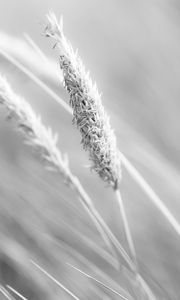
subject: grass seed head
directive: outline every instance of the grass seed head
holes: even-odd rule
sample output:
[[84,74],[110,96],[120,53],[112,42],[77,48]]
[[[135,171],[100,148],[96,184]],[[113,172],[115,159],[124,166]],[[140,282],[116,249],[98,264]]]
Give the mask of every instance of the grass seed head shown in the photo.
[[7,81],[4,77],[0,75],[0,104],[4,105],[8,112],[8,118],[16,119],[18,125],[18,129],[24,134],[25,139],[25,143],[31,146],[39,155],[46,163],[47,167],[57,171],[62,174],[66,182],[70,183],[69,176],[69,172],[67,158],[64,158],[61,153],[57,147],[57,134],[53,135],[51,128],[47,128],[42,124],[41,117],[36,115],[30,105],[22,98],[13,91]]
[[48,24],[46,28],[46,35],[54,38],[59,48],[60,52],[59,58],[60,60],[60,67],[63,73],[64,83],[64,88],[68,91],[70,98],[70,104],[73,109],[73,122],[78,128],[81,133],[83,148],[89,152],[90,159],[92,162],[92,167],[99,175],[103,180],[114,187],[116,188],[121,178],[121,164],[116,144],[116,138],[113,131],[110,126],[109,119],[103,107],[101,100],[101,96],[98,91],[96,84],[94,84],[90,78],[89,73],[86,72],[82,62],[77,52],[74,51],[71,45],[67,40],[63,33],[62,18],[59,24],[54,14],[50,13],[48,16]]

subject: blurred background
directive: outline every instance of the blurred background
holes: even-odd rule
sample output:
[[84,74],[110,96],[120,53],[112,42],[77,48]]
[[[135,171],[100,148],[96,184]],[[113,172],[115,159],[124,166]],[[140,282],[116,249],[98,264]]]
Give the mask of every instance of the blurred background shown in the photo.
[[[115,131],[119,148],[141,173],[180,223],[180,142],[180,83],[180,3],[176,0],[110,0],[85,0],[51,0],[25,1],[0,0],[0,48],[9,53],[46,83],[68,103],[68,96],[62,87],[58,63],[58,49],[53,50],[53,42],[43,36],[46,23],[46,15],[51,8],[58,17],[63,14],[64,24],[64,31],[74,48],[78,48],[80,56],[102,94],[103,103],[110,117],[111,124]],[[77,295],[81,299],[117,299],[119,298],[65,264],[70,263],[107,283],[117,289],[121,286],[133,296],[132,292],[119,272],[113,268],[114,263],[96,229],[72,191],[67,188],[59,176],[44,169],[43,164],[30,148],[24,146],[21,135],[14,130],[16,123],[6,122],[6,111],[1,106],[0,115],[0,274],[0,284],[13,286],[28,299],[72,299],[30,263],[29,259],[35,260]],[[159,299],[179,299],[180,265],[179,255],[180,251],[180,238],[149,199],[123,168],[121,190],[139,262],[141,272]],[[78,176],[89,195],[91,196],[96,207],[121,243],[128,250],[116,201],[112,191],[105,186],[98,177],[87,168],[89,161],[80,144],[80,135],[72,125],[71,116],[46,93],[27,76],[0,54],[1,73],[5,75],[15,91],[26,99],[32,106],[36,113],[41,115],[43,123],[59,134],[58,146],[63,153],[67,153],[73,173]],[[33,40],[48,58],[48,62],[34,49]],[[15,299],[20,299],[14,294]]]

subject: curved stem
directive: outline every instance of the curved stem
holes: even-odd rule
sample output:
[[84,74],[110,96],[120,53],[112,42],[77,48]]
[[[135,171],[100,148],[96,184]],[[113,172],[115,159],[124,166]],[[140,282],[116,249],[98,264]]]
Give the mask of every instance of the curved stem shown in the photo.
[[150,199],[160,211],[168,221],[174,229],[179,236],[180,236],[180,225],[179,223],[172,214],[159,197],[154,191],[151,187],[142,176],[136,169],[129,161],[121,152],[119,152],[120,158],[124,166],[127,170],[128,172],[131,176],[142,189],[149,197]]

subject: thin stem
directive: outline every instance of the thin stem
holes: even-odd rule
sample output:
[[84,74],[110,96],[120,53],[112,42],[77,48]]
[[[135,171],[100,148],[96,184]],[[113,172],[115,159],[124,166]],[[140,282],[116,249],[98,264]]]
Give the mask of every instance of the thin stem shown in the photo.
[[9,300],[15,300],[14,297],[12,297],[10,293],[3,287],[0,285],[0,294],[1,292],[4,296],[5,297]]
[[2,49],[0,47],[0,54],[4,57],[11,63],[15,66],[25,74],[41,88],[49,95],[59,104],[70,114],[72,115],[72,111],[69,105],[56,94],[50,87],[39,78],[31,71],[24,66],[19,61],[9,54]]
[[16,290],[9,285],[6,285],[6,287],[10,290],[16,295],[23,300],[29,300],[21,294]]
[[129,247],[131,254],[133,260],[135,265],[136,265],[136,268],[138,268],[137,263],[136,253],[132,237],[128,222],[126,215],[125,209],[124,206],[122,199],[121,194],[119,189],[116,189],[115,192],[116,197],[120,210],[120,214],[121,212],[122,219],[124,226],[125,233]]
[[[92,201],[91,199],[84,189],[80,182],[78,178],[77,178],[71,174],[69,174],[70,181],[71,181],[81,203],[85,209],[88,213],[92,220],[98,231],[102,237],[105,243],[108,247],[115,258],[117,258],[116,252],[115,252],[112,244],[110,241],[106,226],[104,221],[94,206]],[[121,252],[127,262],[129,262],[129,258],[127,254],[122,251]]]
[[142,277],[138,274],[137,275],[137,280],[143,288],[146,294],[148,295],[149,299],[153,300],[157,300],[153,293],[152,292],[148,285]]
[[[109,243],[109,239],[118,250],[122,257],[128,265],[132,271],[135,271],[136,268],[135,268],[134,264],[129,256],[119,242],[115,237],[107,225],[94,206],[92,201],[82,186],[79,180],[75,177],[71,175],[69,175],[72,185],[73,183],[74,188],[79,196],[79,198],[91,217],[92,217],[95,222],[96,228],[100,230],[99,232],[104,234],[101,234],[104,239],[105,237],[106,244],[108,243],[109,247],[111,246],[111,250],[113,249],[111,243]],[[108,242],[107,241],[108,238]]]
[[24,36],[25,38],[29,44],[39,56],[43,61],[43,62],[48,63],[48,59],[41,49],[40,48],[30,36],[26,33],[24,33]]
[[117,250],[124,259],[133,273],[134,273],[135,277],[140,288],[142,288],[150,300],[156,300],[156,298],[151,290],[148,285],[140,274],[139,274],[136,266],[137,266],[131,259],[123,248],[118,240],[107,225],[95,209],[94,210],[94,214],[95,214],[103,229],[104,229],[108,236],[111,241],[116,248]]
[[108,235],[104,229],[100,221],[98,220],[102,219],[98,212],[94,213],[95,208],[93,209],[92,210],[92,206],[88,207],[84,200],[84,198],[82,202],[82,197],[79,197],[79,199],[84,208],[87,212],[92,220],[96,228],[107,246],[110,250],[112,254],[116,260],[116,268],[119,268],[119,263],[117,257],[117,255],[112,245],[112,244],[109,239]]
[[33,265],[43,273],[56,284],[69,295],[74,299],[76,300],[80,300],[80,298],[79,298],[74,294],[67,288],[57,280],[44,269],[32,260],[30,260]]
[[68,263],[67,264],[67,265],[74,269],[88,278],[94,281],[108,290],[117,295],[122,299],[124,300],[128,300],[128,298],[124,296],[104,283],[101,281],[90,275],[76,267]]
[[96,217],[98,221],[101,225],[103,229],[107,234],[107,235],[113,244],[116,248],[119,253],[126,263],[133,273],[135,272],[136,268],[133,262],[123,247],[112,232],[108,226],[99,214],[95,208],[94,207],[93,212]]
[[159,197],[154,191],[151,187],[142,176],[136,169],[129,161],[121,152],[119,152],[121,161],[124,165],[124,166],[132,177],[136,182],[143,190],[149,197],[150,199],[161,212],[171,225],[174,229],[179,236],[180,234],[180,225],[173,215],[172,214]]

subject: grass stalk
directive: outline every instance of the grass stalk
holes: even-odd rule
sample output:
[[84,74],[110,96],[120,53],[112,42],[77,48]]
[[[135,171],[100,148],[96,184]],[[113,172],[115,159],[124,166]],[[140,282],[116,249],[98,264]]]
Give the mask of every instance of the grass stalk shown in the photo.
[[12,298],[12,296],[4,287],[0,285],[0,292],[6,299],[11,300],[15,300],[13,296]]
[[31,37],[32,36],[30,36],[26,33],[24,33],[24,36],[29,45],[30,45],[42,60],[43,62],[48,63],[48,59],[41,49],[40,48]]
[[16,295],[21,299],[24,300],[29,300],[21,294],[16,290],[9,285],[6,285],[6,286],[10,291]]
[[80,300],[80,298],[79,298],[67,288],[56,279],[43,268],[38,264],[32,260],[30,260],[33,265],[45,275],[51,280],[64,291],[70,296],[74,299],[76,300]]
[[128,300],[128,298],[124,296],[115,290],[110,287],[106,284],[92,276],[83,271],[76,267],[71,264],[67,263],[67,265],[74,269],[86,277],[96,282],[97,283],[101,286],[102,286],[114,294],[118,296],[122,299],[124,300]]
[[59,104],[64,108],[66,112],[72,115],[72,111],[68,104],[63,100],[60,98],[58,94],[57,94],[45,83],[31,71],[22,64],[15,58],[11,55],[2,49],[0,47],[0,55],[1,55],[20,70],[34,82],[42,89]]
[[180,236],[180,225],[179,223],[163,202],[160,198],[155,192],[152,188],[138,171],[125,156],[122,152],[119,153],[122,163],[128,172],[134,180],[141,188],[153,203],[164,216],[169,223],[178,235]]
[[120,210],[120,212],[124,226],[125,233],[126,237],[129,247],[131,255],[133,261],[135,266],[136,266],[136,269],[138,269],[137,259],[136,257],[136,253],[132,237],[128,222],[126,215],[126,214],[123,202],[120,191],[120,189],[116,189],[115,192],[116,197]]

